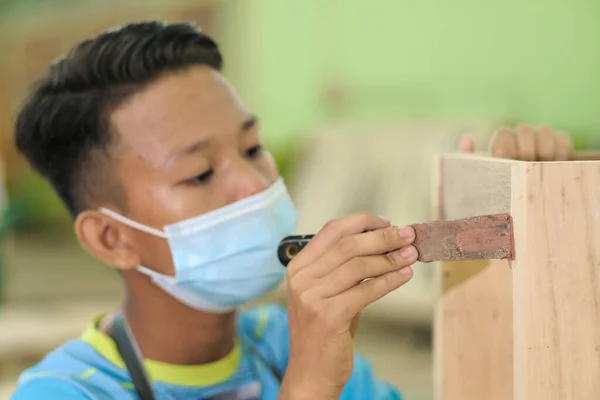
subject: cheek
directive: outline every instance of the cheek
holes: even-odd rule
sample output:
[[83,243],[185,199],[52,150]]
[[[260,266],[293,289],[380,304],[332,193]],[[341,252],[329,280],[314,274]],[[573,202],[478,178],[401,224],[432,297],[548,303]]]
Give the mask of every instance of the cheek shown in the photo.
[[258,162],[257,168],[258,168],[260,173],[271,182],[275,181],[279,175],[279,172],[275,161],[273,157],[270,152],[265,151],[264,155],[261,158]]
[[162,230],[164,226],[198,215],[199,211],[198,206],[206,203],[207,199],[207,193],[196,188],[188,187],[182,185],[174,186],[164,178],[164,181],[158,182],[149,181],[136,185],[132,185],[129,191],[130,195],[129,198],[130,218],[156,229]]

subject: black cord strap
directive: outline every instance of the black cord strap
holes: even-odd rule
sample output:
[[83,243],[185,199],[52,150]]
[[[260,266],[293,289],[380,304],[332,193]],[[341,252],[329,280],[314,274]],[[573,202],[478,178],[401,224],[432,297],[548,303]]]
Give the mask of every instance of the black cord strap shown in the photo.
[[141,400],[155,400],[154,394],[144,367],[142,362],[143,358],[140,350],[133,336],[125,318],[121,311],[115,317],[112,323],[111,336],[116,343],[119,352],[128,370],[135,388]]

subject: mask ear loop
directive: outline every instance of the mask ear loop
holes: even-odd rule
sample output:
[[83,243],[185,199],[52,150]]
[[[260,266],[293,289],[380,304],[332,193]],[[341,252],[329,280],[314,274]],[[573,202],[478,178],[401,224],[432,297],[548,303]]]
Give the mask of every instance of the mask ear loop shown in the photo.
[[131,227],[150,234],[164,239],[168,238],[165,232],[161,230],[153,228],[132,220],[117,213],[111,210],[104,208],[97,209],[102,213],[111,217],[116,220],[125,224]]
[[[142,224],[132,220],[106,208],[99,208],[100,212],[111,217],[116,220],[125,224],[133,228],[167,240],[167,235],[162,231]],[[171,284],[176,284],[176,278],[171,276],[164,275],[144,266],[140,265],[136,268],[139,272],[144,274],[154,280],[158,280],[162,279]]]
[[176,285],[177,281],[176,277],[172,276],[165,275],[161,273],[155,271],[142,265],[139,265],[136,269],[141,273],[147,276],[156,282],[157,281],[162,280],[166,282],[171,285]]

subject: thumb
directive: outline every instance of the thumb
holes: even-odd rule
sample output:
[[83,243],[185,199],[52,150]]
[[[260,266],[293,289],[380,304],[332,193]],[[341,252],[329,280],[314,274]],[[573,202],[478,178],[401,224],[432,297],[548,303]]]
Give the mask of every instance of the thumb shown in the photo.
[[459,149],[460,152],[471,153],[475,151],[475,144],[473,138],[467,135],[462,138],[460,142]]

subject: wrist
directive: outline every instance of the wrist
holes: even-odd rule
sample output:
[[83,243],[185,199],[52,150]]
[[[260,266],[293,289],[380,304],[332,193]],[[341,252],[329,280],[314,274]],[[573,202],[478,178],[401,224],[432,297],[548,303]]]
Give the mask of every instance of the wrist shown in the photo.
[[277,400],[338,400],[344,387],[338,388],[328,384],[318,377],[312,377],[304,373],[296,373],[288,368],[281,385],[280,394]]

